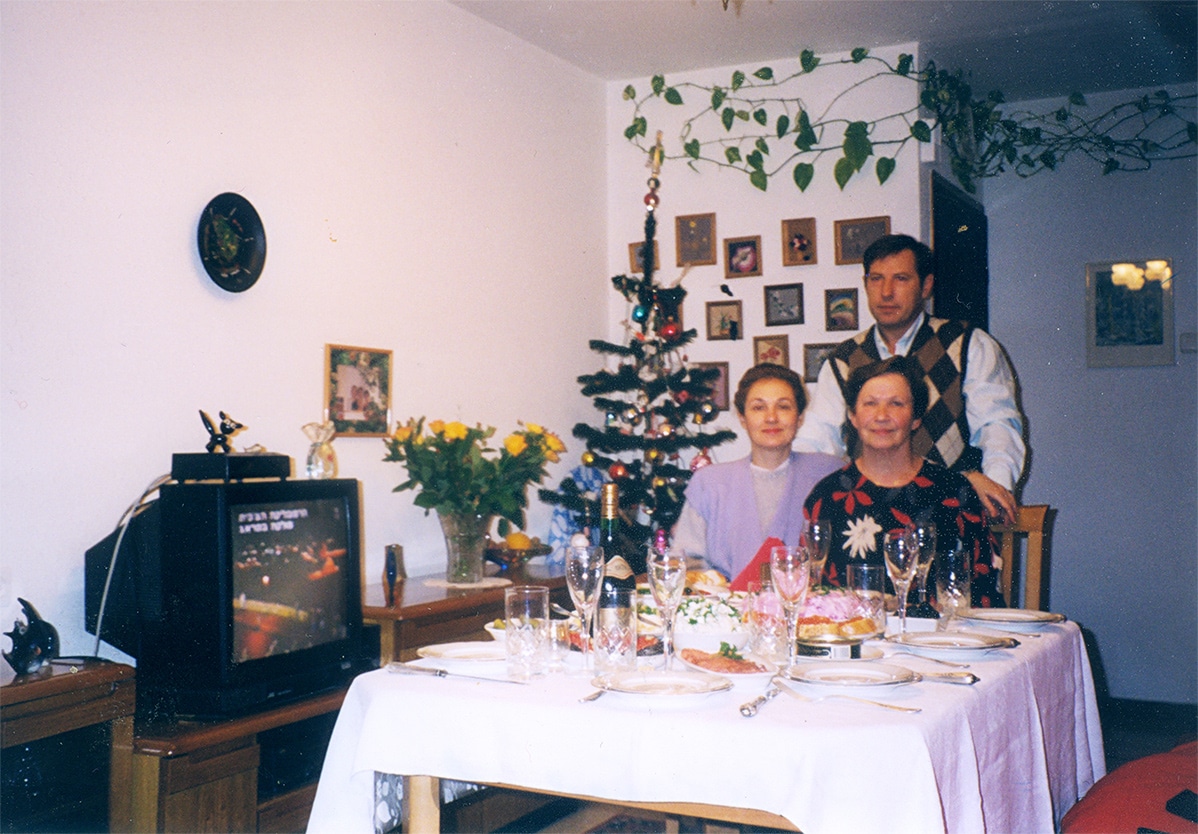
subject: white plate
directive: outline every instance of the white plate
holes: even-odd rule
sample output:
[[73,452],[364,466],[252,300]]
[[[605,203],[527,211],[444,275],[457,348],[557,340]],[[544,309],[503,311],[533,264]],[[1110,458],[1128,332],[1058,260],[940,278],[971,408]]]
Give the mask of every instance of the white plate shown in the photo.
[[949,632],[919,632],[900,635],[889,638],[891,642],[913,653],[935,657],[941,655],[950,657],[976,654],[996,649],[1011,648],[1019,644],[1013,638],[959,631]]
[[629,671],[595,678],[592,683],[595,687],[611,692],[635,695],[660,696],[685,696],[704,695],[726,690],[732,688],[732,681],[725,677],[704,672],[683,672]]
[[472,661],[495,661],[506,660],[506,647],[504,642],[489,641],[461,642],[423,646],[416,651],[420,658],[437,658],[449,660]]
[[736,679],[743,679],[767,676],[772,676],[776,670],[774,664],[750,656],[745,659],[765,667],[763,670],[739,672],[727,671],[715,672],[693,663],[678,655],[677,659],[689,668],[701,673],[709,675],[722,675]]
[[806,684],[843,687],[871,687],[903,685],[919,681],[921,677],[913,671],[900,666],[881,663],[826,663],[791,669],[786,675],[789,679]]
[[1065,621],[1065,615],[1029,609],[971,609],[965,614],[959,615],[962,620],[973,622],[996,628],[1020,632],[1038,631],[1048,625]]

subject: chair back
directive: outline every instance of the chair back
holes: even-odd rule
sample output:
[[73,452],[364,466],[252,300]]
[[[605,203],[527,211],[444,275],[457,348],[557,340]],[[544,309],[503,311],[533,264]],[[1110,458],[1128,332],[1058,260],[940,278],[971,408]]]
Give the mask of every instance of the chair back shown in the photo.
[[[1048,505],[1026,505],[1017,508],[1017,517],[1012,525],[992,525],[991,530],[1001,539],[1000,554],[1002,560],[1001,581],[1003,594],[1009,606],[1048,611],[1048,588],[1050,528],[1055,511]],[[1016,540],[1026,538],[1025,548],[1020,548]]]

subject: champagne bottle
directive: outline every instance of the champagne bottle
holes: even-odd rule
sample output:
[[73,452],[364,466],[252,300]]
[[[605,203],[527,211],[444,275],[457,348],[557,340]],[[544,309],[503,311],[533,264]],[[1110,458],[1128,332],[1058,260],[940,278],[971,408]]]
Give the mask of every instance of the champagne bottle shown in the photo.
[[611,607],[610,592],[613,588],[636,588],[635,576],[623,550],[622,540],[619,534],[618,487],[616,483],[606,483],[602,486],[601,499],[601,511],[599,529],[599,544],[604,548],[605,564],[605,573],[600,598],[600,607]]

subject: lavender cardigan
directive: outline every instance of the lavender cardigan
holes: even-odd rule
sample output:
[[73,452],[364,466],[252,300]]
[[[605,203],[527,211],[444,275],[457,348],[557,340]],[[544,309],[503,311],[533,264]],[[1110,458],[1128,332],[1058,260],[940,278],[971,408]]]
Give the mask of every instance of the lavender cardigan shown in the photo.
[[825,476],[846,466],[842,459],[825,454],[791,452],[787,484],[774,519],[764,530],[759,520],[749,457],[725,463],[708,465],[694,473],[687,486],[686,501],[704,520],[706,525],[707,561],[733,580],[748,565],[767,538],[775,537],[790,545],[796,545],[803,526],[803,506],[809,492]]

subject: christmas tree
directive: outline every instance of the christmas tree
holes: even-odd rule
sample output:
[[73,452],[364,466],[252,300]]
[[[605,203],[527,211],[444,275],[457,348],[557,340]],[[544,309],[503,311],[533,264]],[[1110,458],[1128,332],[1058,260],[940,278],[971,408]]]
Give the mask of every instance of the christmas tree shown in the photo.
[[[686,292],[680,285],[662,286],[655,281],[654,244],[662,147],[660,138],[651,150],[643,244],[639,253],[644,272],[639,276],[615,275],[611,283],[630,305],[623,344],[591,339],[589,348],[613,360],[603,371],[578,377],[583,392],[603,416],[602,427],[579,422],[572,434],[587,444],[581,462],[619,485],[621,532],[627,544],[625,556],[639,573],[645,550],[657,529],[671,530],[682,509],[686,485],[694,469],[711,462],[706,450],[736,438],[735,431],[703,429],[719,412],[711,397],[718,370],[688,367],[684,349],[697,337],[697,329],[683,330],[679,313]],[[579,486],[579,478],[563,479],[557,491],[539,490],[540,499],[572,512],[576,530],[598,518],[598,495]]]

